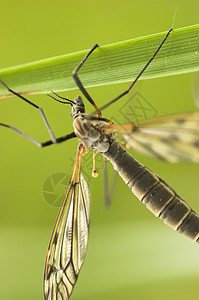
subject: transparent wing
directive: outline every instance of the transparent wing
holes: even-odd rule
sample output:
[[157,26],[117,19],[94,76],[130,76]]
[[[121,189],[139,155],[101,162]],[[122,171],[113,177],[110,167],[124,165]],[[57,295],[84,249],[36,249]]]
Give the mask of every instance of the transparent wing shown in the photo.
[[81,164],[83,149],[79,145],[70,181],[57,218],[48,249],[45,266],[44,277],[44,300],[67,300],[70,296],[85,258],[88,240],[89,230],[90,200],[90,196],[89,187],[82,174],[81,173]]
[[148,156],[174,163],[179,162],[199,162],[199,112],[186,114],[174,115],[143,121],[137,124],[132,123],[119,125],[103,125],[102,128],[105,133],[113,133],[122,135],[127,145],[128,145],[134,150]]

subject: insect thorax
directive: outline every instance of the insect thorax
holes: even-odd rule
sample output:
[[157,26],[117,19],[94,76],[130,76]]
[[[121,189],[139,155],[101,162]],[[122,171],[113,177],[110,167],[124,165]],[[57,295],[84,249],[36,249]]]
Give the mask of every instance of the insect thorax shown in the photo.
[[104,134],[102,130],[100,130],[100,125],[104,123],[101,122],[96,120],[89,120],[83,117],[87,115],[83,114],[80,114],[74,118],[73,123],[75,133],[84,146],[100,152],[107,152],[110,146],[111,138],[111,136],[109,135]]

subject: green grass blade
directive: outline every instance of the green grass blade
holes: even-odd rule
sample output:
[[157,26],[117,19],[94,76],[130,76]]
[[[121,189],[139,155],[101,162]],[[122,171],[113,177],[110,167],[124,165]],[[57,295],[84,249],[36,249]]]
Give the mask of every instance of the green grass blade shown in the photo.
[[[138,74],[153,54],[165,36],[165,32],[107,45],[96,49],[82,68],[79,74],[85,87],[90,87],[106,85],[132,81]],[[38,93],[45,93],[50,92],[52,88],[55,91],[65,91],[78,89],[71,75],[72,71],[79,63],[87,52],[88,50],[60,56],[0,70],[0,77],[8,86],[16,91],[29,94]],[[190,72],[199,71],[199,24],[187,27],[177,29],[172,32],[155,59],[140,78],[145,79],[165,76]],[[4,87],[0,84],[0,95],[5,97],[8,93]]]

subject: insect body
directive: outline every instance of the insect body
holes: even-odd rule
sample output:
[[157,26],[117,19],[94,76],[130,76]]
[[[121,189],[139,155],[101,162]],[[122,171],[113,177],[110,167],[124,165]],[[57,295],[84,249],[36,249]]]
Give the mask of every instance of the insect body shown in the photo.
[[[199,215],[193,211],[189,205],[162,179],[139,162],[124,149],[119,143],[114,140],[110,134],[105,134],[106,130],[108,131],[120,133],[119,125],[104,125],[99,121],[86,120],[90,116],[82,114],[79,110],[73,116],[74,120],[73,123],[75,132],[78,137],[80,142],[86,147],[89,147],[96,151],[100,152],[104,156],[111,162],[114,168],[132,191],[154,214],[175,230],[176,230],[186,235],[199,244]],[[189,135],[197,140],[199,136],[199,113],[187,115],[184,120],[190,118],[190,120],[195,127],[189,130]],[[183,119],[181,115],[173,117],[176,122]],[[133,137],[131,133],[127,139],[130,142]],[[195,150],[197,158],[199,160],[199,151]],[[186,155],[181,149],[181,155]],[[138,126],[137,131],[138,136],[139,129]],[[193,121],[195,116],[195,123]]]
[[[128,132],[124,129],[125,125],[120,126],[109,124],[103,124],[98,117],[97,119],[85,114],[84,105],[80,97],[74,105],[72,111],[74,129],[75,133],[79,139],[79,146],[78,155],[80,158],[85,148],[88,147],[100,153],[110,161],[115,169],[132,191],[146,206],[150,210],[158,217],[175,230],[189,237],[194,241],[199,243],[199,215],[191,209],[191,207],[162,179],[139,162],[124,149],[114,138],[109,132],[116,133],[120,133],[125,132],[127,141],[131,142],[134,137],[131,130],[127,139]],[[53,293],[61,293],[60,285],[64,285],[65,294],[69,295],[83,262],[86,252],[85,253],[88,237],[88,223],[89,217],[87,213],[89,204],[88,198],[82,196],[76,199],[76,204],[73,201],[73,196],[69,202],[68,193],[66,197],[70,204],[71,213],[66,213],[72,217],[72,211],[74,212],[76,225],[71,218],[71,222],[66,222],[66,232],[72,232],[76,226],[78,230],[72,235],[76,242],[75,260],[72,255],[72,245],[70,245],[70,250],[71,256],[68,257],[68,262],[63,265],[61,274],[54,264],[55,261],[57,265],[57,258],[46,261],[46,267],[49,271],[50,277],[55,279],[50,281],[48,276],[45,277],[45,287],[46,299],[60,299],[58,298],[51,298],[53,289],[57,285],[57,289]],[[179,120],[186,119],[186,126],[189,126],[189,120],[191,126],[188,130],[189,140],[197,140],[199,136],[199,113],[173,116],[172,122],[167,121],[164,125],[169,127],[173,121],[176,125],[175,130],[180,134],[181,128],[177,126]],[[175,153],[175,149],[173,149],[175,156],[184,160],[188,159],[189,153],[187,148],[185,147]],[[78,182],[72,180],[73,185],[80,184],[79,193],[81,195],[83,189],[80,187],[85,183],[83,177],[79,176]],[[81,200],[86,201],[81,204],[82,208],[76,211],[75,206]],[[195,146],[195,159],[199,160],[199,149]],[[78,218],[76,215],[77,211],[83,217],[83,221],[76,222]],[[164,117],[156,120],[156,124],[164,122]],[[81,258],[80,263],[76,266],[78,260],[77,253]],[[81,238],[77,236],[78,232],[81,232]],[[59,280],[55,281],[59,272]],[[51,247],[48,254],[52,255]],[[135,125],[131,124],[135,131]],[[138,125],[137,130],[138,137],[139,127]],[[183,143],[188,147],[189,143]],[[83,222],[83,228],[79,228]],[[64,253],[58,257],[64,257]],[[68,266],[70,266],[70,272],[68,272]],[[71,229],[67,228],[70,223]],[[63,251],[63,245],[60,250]],[[70,238],[73,238],[71,233]]]
[[[172,162],[184,161],[199,162],[199,113],[177,115],[141,122],[137,124],[132,123],[119,125],[112,124],[110,120],[102,117],[100,110],[83,86],[76,73],[89,56],[98,46],[96,44],[84,58],[72,74],[79,88],[96,110],[98,116],[86,115],[82,99],[78,96],[74,101],[64,98],[67,101],[61,101],[49,95],[56,100],[72,106],[71,115],[73,119],[74,132],[59,138],[55,138],[42,109],[11,89],[2,81],[3,85],[11,92],[34,107],[38,109],[51,136],[51,140],[43,143],[38,142],[14,127],[6,124],[0,123],[4,127],[9,128],[25,137],[40,147],[44,147],[65,141],[71,138],[78,138],[79,142],[72,174],[62,203],[59,212],[50,241],[46,259],[44,275],[44,300],[66,300],[70,298],[72,292],[85,258],[89,233],[90,203],[90,196],[89,187],[81,172],[82,162],[82,156],[87,153],[87,148],[91,148],[94,152],[98,152],[111,162],[114,168],[132,191],[152,212],[172,228],[189,237],[199,244],[199,215],[162,179],[135,159],[115,139],[114,135],[121,135],[131,148],[147,155]],[[103,109],[128,93],[149,64],[154,58],[162,46],[171,31],[171,29],[153,56],[145,66],[128,89],[103,107]],[[58,97],[63,98],[55,93]]]
[[[76,111],[73,115],[74,120],[73,123],[75,132],[79,139],[83,145],[101,153],[111,162],[114,168],[119,174],[135,195],[157,216],[174,229],[188,236],[194,241],[199,242],[199,217],[183,199],[162,179],[140,163],[112,138],[110,134],[105,134],[106,129],[111,132],[115,132],[114,127],[118,128],[116,132],[120,133],[120,126],[108,125],[104,125],[99,121],[89,120],[89,115],[84,115],[77,107]],[[199,128],[197,131],[197,125],[199,125],[199,115],[197,112],[194,119],[194,114],[189,115],[191,123],[195,118],[195,132],[190,133],[190,137],[197,139],[199,136]],[[179,130],[182,126],[182,120],[188,119],[188,114],[186,118],[176,116],[172,118],[180,123]],[[129,144],[132,138],[131,135],[126,137]],[[83,102],[78,102],[83,109],[84,105]],[[198,160],[199,157],[199,152],[195,151]],[[181,155],[185,155],[181,149]],[[177,124],[175,129],[177,131]]]

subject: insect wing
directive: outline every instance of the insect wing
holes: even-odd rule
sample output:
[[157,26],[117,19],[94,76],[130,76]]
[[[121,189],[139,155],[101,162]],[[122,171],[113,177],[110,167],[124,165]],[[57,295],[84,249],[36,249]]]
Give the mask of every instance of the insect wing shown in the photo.
[[85,258],[88,240],[89,230],[90,200],[90,193],[88,184],[81,173],[81,162],[82,156],[81,151],[77,151],[76,159],[70,181],[58,215],[52,235],[46,259],[44,278],[44,296],[45,300],[59,300],[57,299],[65,300],[69,299],[78,277],[79,272],[81,268]]
[[107,125],[101,126],[105,133],[113,133],[122,135],[128,146],[144,155],[174,163],[179,162],[199,162],[199,112],[194,113],[177,115],[173,115],[156,119],[148,120],[140,122],[137,124],[133,123],[118,125]]

